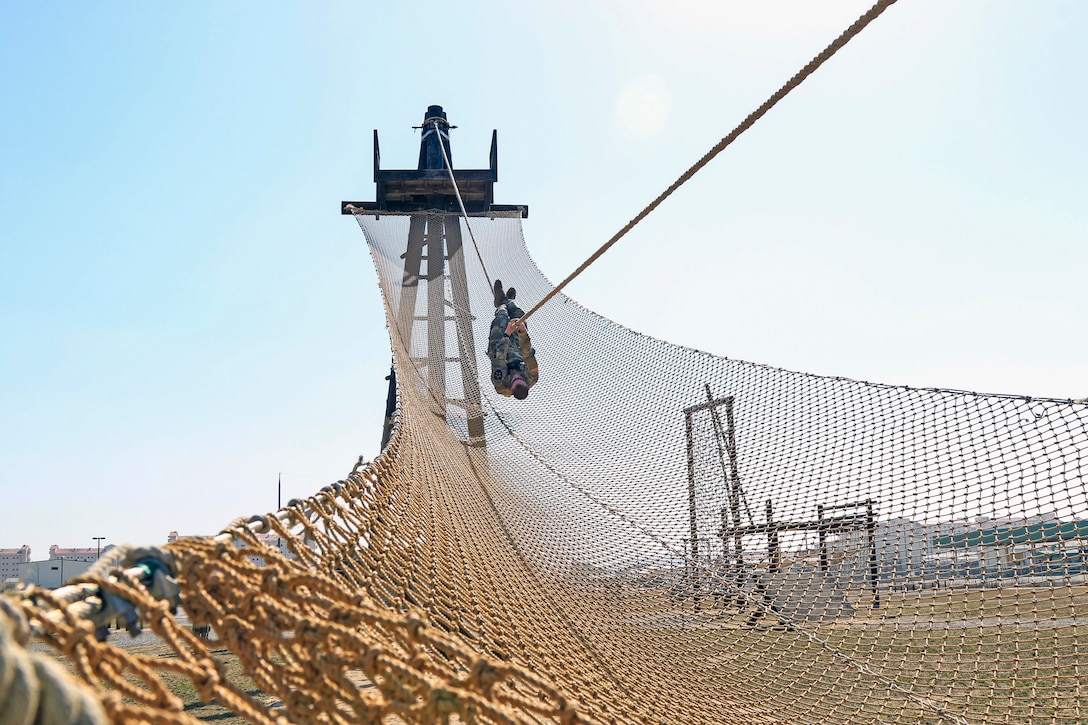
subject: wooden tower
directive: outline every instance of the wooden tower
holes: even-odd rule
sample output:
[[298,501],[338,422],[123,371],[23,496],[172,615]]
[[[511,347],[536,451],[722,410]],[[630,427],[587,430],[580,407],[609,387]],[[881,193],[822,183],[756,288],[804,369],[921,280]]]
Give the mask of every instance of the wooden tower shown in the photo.
[[[469,442],[482,444],[484,431],[472,325],[474,319],[470,310],[455,301],[469,299],[460,220],[460,205],[446,165],[447,158],[453,163],[449,135],[451,127],[441,106],[428,106],[423,123],[418,166],[417,170],[384,170],[380,168],[378,131],[373,134],[373,163],[376,198],[373,202],[342,202],[342,214],[353,214],[362,211],[411,212],[434,211],[433,215],[416,215],[411,218],[404,260],[404,268],[397,324],[407,348],[417,323],[426,322],[427,354],[414,362],[425,367],[430,390],[437,400],[462,407],[466,411]],[[452,170],[466,212],[470,214],[519,211],[523,217],[528,215],[525,205],[497,205],[493,203],[493,188],[497,178],[497,132],[493,130],[488,169]],[[459,364],[464,398],[451,398],[447,395],[446,372],[448,363]],[[427,315],[415,316],[418,286],[422,274],[427,283]],[[457,349],[447,350],[447,326],[453,323]]]

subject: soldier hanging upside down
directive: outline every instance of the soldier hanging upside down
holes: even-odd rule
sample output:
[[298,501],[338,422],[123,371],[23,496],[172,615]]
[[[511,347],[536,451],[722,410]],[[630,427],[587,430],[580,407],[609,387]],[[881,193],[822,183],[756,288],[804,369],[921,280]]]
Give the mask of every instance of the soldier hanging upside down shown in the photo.
[[528,395],[529,389],[538,380],[538,364],[525,325],[519,320],[525,313],[515,304],[516,290],[512,287],[504,292],[501,281],[495,280],[494,287],[495,316],[491,325],[487,353],[491,361],[492,371],[491,380],[497,392],[523,401]]

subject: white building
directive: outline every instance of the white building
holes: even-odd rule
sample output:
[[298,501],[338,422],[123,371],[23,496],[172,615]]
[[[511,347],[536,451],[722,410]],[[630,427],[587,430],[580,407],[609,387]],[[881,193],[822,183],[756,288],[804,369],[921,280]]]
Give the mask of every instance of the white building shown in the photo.
[[92,563],[96,561],[101,555],[106,553],[116,546],[111,544],[104,547],[70,548],[62,548],[55,544],[49,547],[50,560],[59,559],[63,559],[69,561],[75,561]]
[[0,549],[0,583],[4,582],[11,579],[18,579],[21,567],[31,561],[31,550],[29,546],[24,545],[19,548]]
[[22,582],[50,589],[56,589],[63,585],[69,580],[86,572],[91,566],[93,562],[70,560],[59,558],[27,563],[22,566],[19,577]]
[[100,555],[110,551],[114,546],[78,548],[64,548],[53,544],[49,549],[50,559],[30,562],[30,548],[25,546],[20,551],[25,550],[25,560],[18,563],[13,575],[21,582],[52,589],[62,586],[69,580],[86,572]]

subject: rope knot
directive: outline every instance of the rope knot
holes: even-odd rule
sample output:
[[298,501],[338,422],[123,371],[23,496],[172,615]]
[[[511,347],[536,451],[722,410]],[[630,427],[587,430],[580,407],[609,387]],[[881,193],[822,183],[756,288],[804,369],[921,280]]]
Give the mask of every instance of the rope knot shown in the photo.
[[278,593],[281,589],[280,580],[275,569],[267,568],[262,574],[261,590],[266,593],[273,594]]
[[404,626],[411,640],[418,641],[421,631],[428,625],[417,616],[412,614],[407,620]]
[[379,647],[371,647],[363,656],[360,663],[365,673],[369,676],[375,675],[378,671],[378,659],[383,653]]
[[450,714],[460,711],[460,698],[455,692],[442,688],[435,688],[428,694],[428,709],[434,716],[436,720],[446,720]]
[[295,637],[304,641],[307,639],[321,639],[322,632],[317,624],[311,620],[306,619],[299,622],[295,630]]
[[208,703],[215,698],[216,692],[223,679],[220,671],[218,662],[213,662],[203,669],[203,677],[198,681],[194,680],[194,684],[203,702]]
[[475,661],[472,667],[469,681],[480,691],[484,694],[490,696],[490,692],[494,685],[501,681],[501,674],[497,668],[485,659],[482,658]]
[[350,608],[343,606],[337,605],[330,608],[327,615],[328,619],[333,623],[345,626],[350,626],[354,623],[356,618],[354,613]]
[[70,657],[74,656],[75,652],[82,647],[92,647],[100,641],[100,628],[87,619],[72,623],[59,642],[59,649]]

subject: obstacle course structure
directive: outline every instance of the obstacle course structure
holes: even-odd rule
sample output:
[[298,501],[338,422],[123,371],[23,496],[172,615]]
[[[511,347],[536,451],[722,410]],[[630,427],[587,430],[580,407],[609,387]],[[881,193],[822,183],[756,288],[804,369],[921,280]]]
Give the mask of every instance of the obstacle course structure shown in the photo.
[[[585,309],[543,277],[529,256],[521,228],[523,208],[496,209],[485,181],[468,205],[438,198],[437,151],[458,188],[439,114],[427,112],[418,180],[389,176],[379,202],[346,204],[371,249],[386,309],[398,391],[388,441],[377,460],[357,463],[343,479],[279,511],[231,522],[219,536],[142,549],[122,547],[91,575],[56,593],[30,588],[0,603],[0,687],[33,682],[45,669],[28,647],[32,637],[68,655],[81,684],[67,691],[86,722],[195,722],[164,682],[175,675],[251,722],[708,723],[1078,723],[1088,721],[1083,673],[1088,666],[1088,402],[883,385],[795,372],[700,352],[641,335]],[[518,279],[519,299],[543,300],[531,322],[544,371],[530,405],[501,397],[481,383],[492,278]],[[176,656],[155,659],[110,645],[109,623],[153,630]],[[223,677],[211,647],[231,650],[253,682],[244,687]],[[198,639],[170,614],[178,605],[214,638]],[[15,717],[26,722],[52,684],[42,684]],[[284,540],[287,557],[259,537],[270,531]],[[773,502],[756,524],[747,501]],[[0,707],[16,701],[0,688]],[[466,235],[478,254],[463,254]]]
[[[527,206],[493,204],[494,185],[498,178],[497,130],[492,133],[489,169],[453,169],[449,124],[443,107],[434,104],[427,109],[422,125],[418,166],[416,170],[381,170],[378,131],[373,132],[373,170],[377,201],[342,201],[341,214],[441,211],[441,214],[415,214],[412,219],[403,256],[403,277],[398,308],[402,316],[397,327],[409,346],[417,323],[426,323],[427,349],[417,361],[424,364],[437,406],[456,405],[466,411],[469,438],[478,443],[483,443],[479,389],[471,328],[475,320],[462,301],[467,299],[464,240],[457,212],[463,208],[470,213],[527,215]],[[454,365],[460,374],[461,394],[451,396],[447,388],[447,366]],[[420,279],[427,280],[426,310],[417,310],[416,300]],[[452,340],[447,324],[453,323]]]

